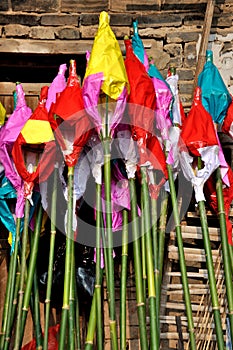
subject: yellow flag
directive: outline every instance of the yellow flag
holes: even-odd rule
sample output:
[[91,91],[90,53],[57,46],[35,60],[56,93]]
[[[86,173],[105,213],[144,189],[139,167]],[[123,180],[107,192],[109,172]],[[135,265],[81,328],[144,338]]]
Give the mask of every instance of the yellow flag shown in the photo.
[[93,46],[88,64],[86,71],[85,77],[95,74],[99,73],[103,73],[104,77],[103,78],[104,80],[101,87],[102,91],[116,101],[120,96],[125,86],[129,90],[129,86],[127,74],[126,72],[123,58],[119,44],[109,24],[109,16],[107,12],[104,11],[100,13],[98,30],[95,37]]
[[4,107],[0,101],[0,125],[3,125],[5,121],[6,113],[6,111]]
[[21,132],[27,144],[36,144],[45,143],[54,140],[54,136],[49,122],[47,121],[41,120],[37,120],[29,119],[24,126]]

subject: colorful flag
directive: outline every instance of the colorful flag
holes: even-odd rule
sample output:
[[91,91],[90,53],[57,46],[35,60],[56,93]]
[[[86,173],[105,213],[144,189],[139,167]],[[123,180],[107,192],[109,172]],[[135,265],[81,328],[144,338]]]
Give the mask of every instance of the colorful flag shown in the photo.
[[[106,124],[111,135],[116,125],[120,122],[125,108],[127,95],[129,91],[129,86],[123,58],[118,42],[109,24],[109,15],[104,11],[100,13],[99,21],[99,25],[90,56],[88,61],[82,89],[85,108],[87,112],[92,118],[98,132],[103,132]],[[108,103],[110,107],[108,113],[107,119],[102,120],[103,115],[99,111],[98,107],[102,94],[105,101],[105,95],[108,95]]]
[[90,119],[85,110],[81,89],[76,71],[76,62],[71,59],[69,71],[69,75],[66,88],[59,95],[54,106],[53,111],[58,126],[55,131],[55,135],[61,147],[65,160],[66,165],[71,166],[75,165],[83,148],[90,136],[93,128]]
[[7,121],[1,129],[0,132],[0,158],[5,170],[5,175],[9,180],[17,192],[17,199],[15,213],[17,218],[22,218],[24,215],[24,201],[23,180],[15,168],[12,156],[12,149],[15,142],[21,130],[25,124],[32,114],[32,110],[28,107],[26,103],[25,96],[22,84],[16,84],[16,101],[15,108],[13,112],[9,117]]
[[207,50],[206,55],[206,62],[204,66],[203,71],[199,74],[198,79],[198,85],[201,89],[202,93],[202,103],[204,107],[209,113],[215,123],[221,124],[225,118],[227,110],[232,100],[231,96],[217,68],[213,62],[213,53],[211,50]]
[[232,100],[227,110],[226,117],[224,119],[222,126],[221,131],[229,136],[233,139],[233,100]]
[[12,155],[16,169],[24,182],[24,196],[30,200],[35,182],[36,183],[45,181],[54,169],[56,149],[53,132],[48,119],[48,112],[45,106],[48,91],[48,87],[44,86],[41,90],[39,103],[36,109],[24,125],[13,146]]
[[[193,103],[187,118],[184,123],[182,129],[179,142],[180,152],[180,164],[186,179],[192,182],[195,191],[196,201],[198,202],[205,199],[203,192],[203,188],[204,184],[210,176],[219,166],[219,147],[214,124],[210,114],[206,111],[201,102],[201,90],[198,86],[195,91]],[[195,157],[200,157],[204,165],[203,169],[197,170],[197,158],[195,161]]]

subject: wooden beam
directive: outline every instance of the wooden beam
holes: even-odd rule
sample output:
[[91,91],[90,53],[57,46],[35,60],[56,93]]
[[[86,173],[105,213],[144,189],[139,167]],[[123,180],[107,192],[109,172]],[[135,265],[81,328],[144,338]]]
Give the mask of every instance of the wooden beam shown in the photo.
[[194,91],[197,85],[198,81],[198,77],[200,73],[203,69],[206,59],[206,52],[208,45],[209,38],[212,22],[215,4],[215,0],[208,0],[206,9],[204,22],[202,34],[200,47],[196,69],[194,81],[194,87],[193,91]]
[[[78,54],[86,54],[86,51],[91,51],[93,44],[93,40],[71,40],[73,41],[67,40],[41,40],[19,39],[12,39],[0,38],[0,53],[10,53],[33,54]],[[124,52],[125,50],[123,39],[122,41],[118,41],[122,51]]]

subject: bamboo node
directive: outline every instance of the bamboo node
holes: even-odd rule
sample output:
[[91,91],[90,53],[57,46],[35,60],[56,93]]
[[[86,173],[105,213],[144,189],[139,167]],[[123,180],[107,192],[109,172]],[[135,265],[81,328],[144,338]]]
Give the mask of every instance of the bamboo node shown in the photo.
[[218,214],[224,214],[225,215],[226,214],[224,210],[220,210],[219,212],[218,210]]
[[158,269],[154,269],[154,272],[157,276],[159,274],[159,270]]
[[220,307],[219,306],[216,306],[212,307],[212,310],[220,310]]
[[24,291],[23,290],[19,290],[18,294],[21,295],[25,294],[24,293]]
[[139,302],[141,303],[137,303],[137,307],[146,305],[143,303],[145,302]]
[[181,224],[177,224],[176,226],[175,224],[175,228],[181,227]]
[[128,254],[126,253],[122,253],[121,256],[128,256]]
[[67,304],[68,305],[64,305],[63,304],[62,309],[67,310],[69,310],[69,305]]
[[97,284],[95,284],[95,288],[101,288],[101,285]]
[[111,320],[109,321],[110,325],[114,325],[116,322],[116,320]]
[[45,299],[45,304],[50,303],[51,300],[49,299]]
[[23,307],[22,310],[27,312],[28,310],[28,308],[27,307]]
[[56,230],[51,230],[51,232],[50,230],[51,234],[56,234]]
[[227,313],[230,315],[233,315],[233,310]]
[[93,341],[90,340],[88,341],[89,340],[85,341],[85,344],[89,344],[93,345]]

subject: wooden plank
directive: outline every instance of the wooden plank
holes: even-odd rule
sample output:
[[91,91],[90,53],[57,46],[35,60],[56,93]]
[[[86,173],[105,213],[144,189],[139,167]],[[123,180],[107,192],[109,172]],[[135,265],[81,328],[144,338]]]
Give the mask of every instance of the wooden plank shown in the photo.
[[93,44],[93,40],[76,40],[68,41],[64,40],[60,41],[58,40],[40,40],[18,39],[12,39],[0,38],[0,52],[11,53],[18,53],[51,54],[86,54],[86,50],[91,50]]
[[[22,85],[25,95],[38,96],[39,96],[41,88],[46,85],[50,86],[50,83],[22,83]],[[9,82],[0,82],[0,95],[12,95],[12,94],[15,89],[15,83]]]
[[[192,248],[188,248],[184,247],[185,260],[187,261],[198,262],[205,262],[206,260],[205,255],[205,251],[204,249]],[[174,246],[169,246],[168,249],[168,258],[170,259],[179,260],[179,257],[178,248]],[[212,252],[213,258],[213,262],[216,262],[219,258],[219,252],[213,250]]]

